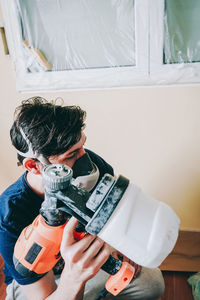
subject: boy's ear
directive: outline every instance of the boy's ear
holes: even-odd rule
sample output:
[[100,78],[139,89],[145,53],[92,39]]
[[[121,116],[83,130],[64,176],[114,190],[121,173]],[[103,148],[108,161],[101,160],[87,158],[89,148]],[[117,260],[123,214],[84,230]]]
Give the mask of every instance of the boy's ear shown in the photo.
[[39,166],[39,162],[32,158],[25,158],[23,161],[23,165],[26,169],[27,170],[32,173],[37,175],[40,174],[41,174]]

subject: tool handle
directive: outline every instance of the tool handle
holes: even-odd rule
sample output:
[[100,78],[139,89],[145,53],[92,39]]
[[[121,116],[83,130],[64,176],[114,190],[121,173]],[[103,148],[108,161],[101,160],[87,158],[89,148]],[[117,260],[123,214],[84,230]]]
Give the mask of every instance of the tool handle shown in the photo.
[[120,269],[122,265],[122,261],[119,260],[115,258],[114,258],[111,254],[105,264],[101,267],[102,269],[103,270],[109,274],[113,275],[117,273]]
[[110,275],[107,281],[105,286],[107,291],[114,295],[114,296],[118,295],[121,291],[125,289],[131,281],[135,273],[135,267],[130,264],[126,262],[122,262],[122,264],[119,271],[115,274],[114,275]]
[[[122,265],[122,261],[113,257],[111,254],[108,259],[101,268],[103,270],[109,274],[113,275],[117,273],[120,269]],[[84,230],[84,228],[79,222],[79,225],[78,225],[73,233],[74,237],[77,241],[82,239],[86,234],[86,232],[81,230]]]
[[[34,221],[34,222],[23,230],[15,246],[13,260],[17,271],[23,276],[29,276],[37,278],[41,277],[45,273],[52,269],[60,258],[60,246],[65,225],[57,226],[51,226],[46,223],[40,214]],[[102,268],[107,273],[111,274],[106,284],[106,289],[115,296],[127,286],[133,277],[135,270],[135,268],[127,263],[122,262],[110,255],[110,256]],[[75,239],[80,240],[85,236],[86,232],[81,232],[81,229],[73,232]]]

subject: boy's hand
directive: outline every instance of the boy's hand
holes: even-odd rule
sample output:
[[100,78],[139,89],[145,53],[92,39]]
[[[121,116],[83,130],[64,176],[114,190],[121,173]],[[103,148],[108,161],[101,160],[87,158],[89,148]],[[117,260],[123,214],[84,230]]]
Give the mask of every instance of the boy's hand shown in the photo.
[[76,281],[84,283],[91,278],[97,274],[101,267],[107,260],[110,254],[110,248],[107,244],[97,237],[93,236],[94,235],[87,234],[84,238],[79,241],[75,240],[74,237],[73,232],[78,224],[78,220],[72,217],[67,224],[64,230],[63,237],[60,250],[63,258],[65,262],[65,271]]

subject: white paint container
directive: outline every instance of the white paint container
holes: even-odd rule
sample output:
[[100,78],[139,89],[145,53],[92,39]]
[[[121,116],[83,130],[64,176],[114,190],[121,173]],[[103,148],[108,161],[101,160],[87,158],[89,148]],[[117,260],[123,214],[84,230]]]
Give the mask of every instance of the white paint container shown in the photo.
[[173,249],[177,239],[180,221],[176,214],[168,205],[149,196],[142,192],[141,189],[130,183],[118,205],[105,225],[98,235],[103,240],[110,245],[141,266],[152,268],[158,267]]

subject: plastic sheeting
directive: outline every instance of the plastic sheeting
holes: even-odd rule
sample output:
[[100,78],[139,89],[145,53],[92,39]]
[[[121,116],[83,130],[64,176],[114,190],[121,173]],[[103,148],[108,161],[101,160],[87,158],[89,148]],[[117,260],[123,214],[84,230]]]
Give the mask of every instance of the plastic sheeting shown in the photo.
[[[56,71],[112,67],[127,66],[135,66],[135,60],[134,8],[134,0],[78,0],[74,1],[68,0],[38,0],[32,1],[22,0],[18,0],[18,6],[21,23],[22,43],[24,47],[24,52],[27,69],[31,72],[44,71]],[[40,66],[37,65],[40,60]]]
[[164,50],[164,55],[163,60],[165,64],[180,63],[185,63],[200,62],[200,4],[200,0],[165,0],[165,19]]
[[200,272],[197,273],[189,277],[188,282],[191,286],[192,288],[192,292],[194,299],[195,300],[200,300]]
[[73,89],[84,89],[155,85],[166,85],[184,83],[200,83],[200,77],[200,0],[194,0],[69,0],[36,0],[32,1],[22,0],[1,0],[6,18],[6,29],[11,56],[13,58],[16,74],[17,89],[21,91],[49,91]]

